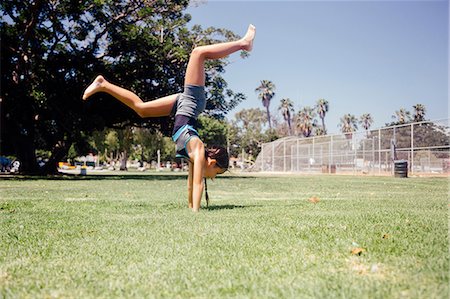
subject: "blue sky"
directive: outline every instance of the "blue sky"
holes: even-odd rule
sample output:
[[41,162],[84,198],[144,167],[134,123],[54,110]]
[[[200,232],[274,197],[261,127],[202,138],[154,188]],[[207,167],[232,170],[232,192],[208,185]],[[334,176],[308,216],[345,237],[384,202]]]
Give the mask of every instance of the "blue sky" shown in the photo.
[[364,113],[371,113],[374,119],[373,129],[390,122],[395,111],[402,107],[412,111],[412,106],[418,103],[426,105],[428,119],[448,118],[448,88],[449,8],[448,1],[360,1],[202,1],[196,6],[190,7],[188,11],[192,16],[191,24],[198,24],[205,28],[210,26],[226,28],[243,36],[249,23],[253,23],[258,28],[253,53],[248,59],[239,59],[238,53],[231,56],[232,63],[227,67],[225,77],[231,89],[245,94],[248,98],[229,114],[229,118],[234,118],[234,114],[244,108],[263,107],[254,90],[263,79],[270,80],[276,85],[276,95],[271,104],[271,112],[276,115],[281,98],[291,98],[297,112],[301,106],[313,106],[318,98],[324,98],[330,102],[330,110],[325,120],[329,133],[337,133],[339,120],[347,112],[358,117]]

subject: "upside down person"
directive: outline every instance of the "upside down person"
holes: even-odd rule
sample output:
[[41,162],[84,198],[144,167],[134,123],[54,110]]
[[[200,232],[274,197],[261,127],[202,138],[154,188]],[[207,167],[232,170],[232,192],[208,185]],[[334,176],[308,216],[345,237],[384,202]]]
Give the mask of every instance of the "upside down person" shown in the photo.
[[[169,116],[175,111],[175,121],[172,139],[176,142],[177,156],[187,158],[189,162],[188,187],[188,206],[195,212],[199,211],[204,186],[203,179],[210,178],[214,178],[219,174],[225,173],[229,166],[229,158],[226,148],[214,146],[206,149],[196,130],[198,116],[206,108],[205,83],[205,71],[204,66],[205,60],[220,59],[240,50],[251,51],[256,31],[254,25],[250,25],[244,37],[240,40],[196,47],[191,53],[186,71],[184,85],[184,92],[180,94],[174,94],[151,101],[144,102],[133,92],[108,82],[103,76],[99,75],[84,91],[83,101],[98,92],[106,92],[132,109],[142,118]],[[207,202],[209,197],[205,194]]]

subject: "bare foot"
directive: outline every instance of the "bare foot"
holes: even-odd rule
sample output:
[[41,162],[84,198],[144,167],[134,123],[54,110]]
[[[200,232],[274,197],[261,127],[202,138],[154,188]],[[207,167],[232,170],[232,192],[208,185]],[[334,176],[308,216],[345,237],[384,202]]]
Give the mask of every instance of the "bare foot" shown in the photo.
[[247,31],[245,35],[242,39],[243,43],[243,50],[250,51],[252,50],[253,46],[253,41],[255,37],[256,32],[256,28],[254,25],[250,24]]
[[100,75],[96,77],[96,78],[86,89],[83,94],[82,98],[83,100],[87,100],[90,96],[100,91],[101,91],[102,83],[106,81],[105,80],[103,76]]

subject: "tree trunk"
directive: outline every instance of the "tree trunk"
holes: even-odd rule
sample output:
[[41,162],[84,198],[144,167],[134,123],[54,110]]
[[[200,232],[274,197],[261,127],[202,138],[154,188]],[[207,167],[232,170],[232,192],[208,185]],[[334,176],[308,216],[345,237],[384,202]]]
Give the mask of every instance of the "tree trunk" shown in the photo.
[[288,121],[288,131],[290,137],[292,134],[291,124],[291,120],[289,116]]
[[326,130],[325,126],[324,117],[321,117],[323,130],[325,135],[326,135]]
[[120,170],[123,171],[127,171],[127,157],[128,159],[127,151],[125,151],[121,153],[120,158]]
[[272,129],[271,122],[269,107],[269,105],[267,105],[266,108],[267,112],[267,116],[269,125],[269,128]]
[[58,166],[57,168],[58,162],[59,162],[65,157],[66,157],[70,147],[72,144],[72,142],[65,142],[63,141],[56,145],[52,151],[52,154],[45,166],[40,171],[44,174],[58,174]]
[[17,159],[20,163],[20,167],[19,172],[26,174],[39,174],[39,167],[37,163],[35,151],[34,139],[33,136],[18,136],[16,140],[16,147]]

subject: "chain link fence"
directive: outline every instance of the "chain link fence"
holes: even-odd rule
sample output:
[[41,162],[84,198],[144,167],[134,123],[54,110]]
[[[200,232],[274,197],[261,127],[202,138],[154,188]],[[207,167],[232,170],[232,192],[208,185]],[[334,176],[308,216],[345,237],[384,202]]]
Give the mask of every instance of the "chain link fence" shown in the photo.
[[409,173],[437,174],[450,173],[450,140],[449,118],[444,120],[428,121],[395,126],[362,132],[334,135],[320,136],[305,138],[294,136],[282,138],[272,142],[263,144],[260,153],[251,169],[253,171],[276,172],[344,173],[386,174],[392,174],[394,170],[394,161],[402,160],[407,161]]

